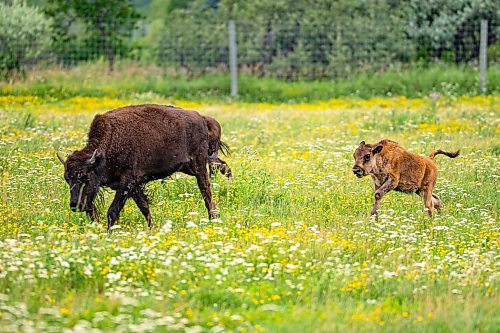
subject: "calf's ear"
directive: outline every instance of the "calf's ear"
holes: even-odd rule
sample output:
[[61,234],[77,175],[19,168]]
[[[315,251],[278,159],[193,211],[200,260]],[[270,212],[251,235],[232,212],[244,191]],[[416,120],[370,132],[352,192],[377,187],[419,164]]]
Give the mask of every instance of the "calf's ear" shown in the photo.
[[383,146],[381,145],[376,146],[372,151],[373,156],[374,155],[381,152],[383,148]]

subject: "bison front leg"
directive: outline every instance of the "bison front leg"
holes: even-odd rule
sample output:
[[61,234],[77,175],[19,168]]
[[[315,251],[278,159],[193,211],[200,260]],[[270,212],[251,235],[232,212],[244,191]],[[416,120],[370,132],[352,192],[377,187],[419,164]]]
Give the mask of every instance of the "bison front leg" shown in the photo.
[[111,228],[119,217],[120,213],[124,206],[128,198],[127,191],[125,190],[117,190],[114,197],[113,201],[110,206],[107,213],[107,218],[108,222],[107,227],[108,232],[109,232]]
[[397,187],[398,181],[399,180],[395,178],[391,178],[390,175],[387,180],[375,191],[374,196],[374,200],[373,207],[371,213],[371,215],[377,215],[377,212],[380,206],[380,202],[382,197],[386,194],[392,190]]
[[206,208],[207,208],[208,212],[209,219],[215,219],[217,213],[216,206],[212,199],[212,195],[210,187],[210,182],[208,173],[205,165],[196,168],[195,175],[199,189],[204,200]]
[[152,217],[151,217],[149,205],[148,200],[142,188],[138,188],[133,192],[132,197],[134,201],[146,219],[149,228],[153,227],[152,226]]

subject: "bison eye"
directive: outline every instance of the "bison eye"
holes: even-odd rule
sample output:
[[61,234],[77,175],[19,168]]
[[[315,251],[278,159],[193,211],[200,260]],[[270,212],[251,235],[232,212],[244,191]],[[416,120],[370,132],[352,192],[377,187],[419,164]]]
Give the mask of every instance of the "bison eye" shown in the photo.
[[363,158],[365,162],[368,162],[370,159],[370,155],[368,154],[363,157]]

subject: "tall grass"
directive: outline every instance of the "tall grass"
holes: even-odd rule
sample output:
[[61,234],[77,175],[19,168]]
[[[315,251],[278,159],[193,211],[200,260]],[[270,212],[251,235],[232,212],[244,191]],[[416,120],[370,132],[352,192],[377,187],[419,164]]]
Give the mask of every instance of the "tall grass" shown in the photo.
[[[245,74],[239,76],[239,100],[253,102],[275,102],[284,103],[307,102],[343,97],[367,98],[377,96],[386,96],[401,95],[409,97],[420,97],[435,93],[448,96],[467,95],[479,95],[479,73],[475,68],[468,66],[459,67],[439,65],[425,67],[418,66],[405,69],[389,70],[383,73],[358,75],[348,79],[326,79],[318,81],[308,81],[288,82],[271,78],[260,78]],[[173,75],[162,69],[155,67],[140,67],[127,63],[121,63],[114,74],[106,74],[105,66],[101,64],[81,65],[81,67],[31,71],[26,79],[9,84],[0,83],[0,93],[5,95],[14,94],[18,95],[29,94],[46,97],[61,98],[76,96],[106,96],[117,97],[139,93],[151,92],[169,98],[199,100],[229,100],[229,76],[224,74],[211,74],[198,78],[190,79],[185,75]],[[500,65],[492,65],[488,71],[488,93],[494,94],[500,92]]]
[[[128,202],[113,234],[107,235],[105,222],[92,223],[83,215],[69,211],[69,190],[63,178],[63,168],[54,153],[61,147],[64,154],[83,146],[91,118],[115,105],[145,102],[166,103],[165,99],[144,93],[139,99],[77,98],[58,100],[29,96],[0,96],[0,331],[109,332],[498,332],[498,239],[499,113],[497,96],[412,99],[401,98],[346,100],[302,104],[196,103],[196,109],[221,121],[224,140],[231,145],[234,154],[226,159],[235,174],[232,182],[219,175],[212,179],[212,188],[222,219],[209,222],[194,177],[174,175],[162,182],[151,182],[149,188],[154,226],[150,231],[134,202]],[[359,141],[373,142],[382,138],[392,138],[414,152],[426,154],[436,148],[463,151],[459,158],[438,157],[439,175],[436,190],[445,207],[434,219],[428,219],[419,196],[391,192],[383,198],[378,221],[369,217],[373,194],[369,178],[358,179],[351,173],[353,151]],[[113,193],[103,193],[108,206]],[[191,101],[180,106],[195,106]]]

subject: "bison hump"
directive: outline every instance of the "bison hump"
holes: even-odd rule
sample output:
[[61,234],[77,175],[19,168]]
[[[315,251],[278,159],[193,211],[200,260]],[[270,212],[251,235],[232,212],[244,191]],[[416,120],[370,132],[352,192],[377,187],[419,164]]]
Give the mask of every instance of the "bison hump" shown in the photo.
[[107,132],[108,132],[104,115],[97,114],[94,118],[92,122],[89,130],[88,137],[89,143],[96,143],[100,141],[104,138],[105,138]]

